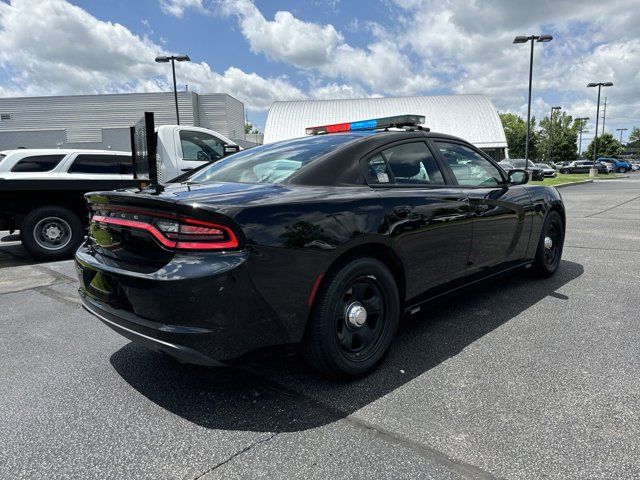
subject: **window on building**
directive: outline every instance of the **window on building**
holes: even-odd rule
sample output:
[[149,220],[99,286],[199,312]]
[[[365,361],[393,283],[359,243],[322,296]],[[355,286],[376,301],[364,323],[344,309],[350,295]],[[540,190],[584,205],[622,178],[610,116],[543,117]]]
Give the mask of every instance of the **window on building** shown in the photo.
[[[75,159],[69,169],[69,173],[107,174],[118,174],[122,173],[123,158],[128,158],[115,155],[87,154],[80,154]],[[130,157],[129,158],[129,163],[131,162]]]
[[202,132],[181,130],[180,133],[181,146],[184,160],[191,161],[210,161],[222,158],[224,154],[224,145],[221,140],[213,136]]
[[53,170],[58,165],[65,155],[41,155],[25,157],[16,163],[11,170],[13,172],[47,172]]
[[12,114],[10,113],[0,113],[0,121],[12,120]]

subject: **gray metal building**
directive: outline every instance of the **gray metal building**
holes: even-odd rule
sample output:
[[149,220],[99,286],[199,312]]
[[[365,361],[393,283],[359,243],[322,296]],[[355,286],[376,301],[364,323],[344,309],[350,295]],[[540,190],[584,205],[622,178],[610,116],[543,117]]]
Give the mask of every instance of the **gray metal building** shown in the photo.
[[[123,150],[130,150],[129,127],[142,117],[144,111],[154,111],[156,126],[176,123],[173,91],[152,93],[137,93],[38,97],[0,98],[0,150],[22,147],[33,148],[89,148]],[[205,94],[185,91],[177,93],[181,124],[212,129],[232,139],[245,140],[244,123],[245,115],[243,103],[228,94],[221,93]]]
[[264,143],[305,136],[305,127],[356,121],[405,114],[417,114],[425,116],[427,125],[433,131],[462,137],[498,160],[507,157],[507,146],[506,137],[498,113],[489,98],[483,95],[444,95],[440,96],[419,96],[351,99],[282,101],[273,103],[267,117],[264,136]]

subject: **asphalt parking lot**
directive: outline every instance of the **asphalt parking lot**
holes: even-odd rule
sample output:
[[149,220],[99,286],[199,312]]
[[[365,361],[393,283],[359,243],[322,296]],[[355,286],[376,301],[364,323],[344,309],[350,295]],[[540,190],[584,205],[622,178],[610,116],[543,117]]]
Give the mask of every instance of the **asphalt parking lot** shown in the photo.
[[80,308],[72,261],[39,264],[29,260],[18,241],[0,243],[0,478],[432,478],[439,479],[462,478],[640,478],[640,174],[631,178],[574,186],[562,190],[569,217],[564,259],[556,277],[532,281],[525,272],[493,281],[430,309],[404,323],[388,357],[375,373],[357,382],[337,383],[320,379],[294,356],[260,358],[245,366],[222,369],[189,368],[127,342]]

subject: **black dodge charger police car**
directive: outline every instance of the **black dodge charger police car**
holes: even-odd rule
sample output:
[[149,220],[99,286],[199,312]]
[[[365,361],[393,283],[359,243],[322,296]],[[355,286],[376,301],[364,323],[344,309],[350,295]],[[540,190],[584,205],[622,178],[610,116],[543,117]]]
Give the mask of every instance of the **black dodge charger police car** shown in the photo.
[[481,151],[462,139],[421,129],[425,117],[403,116],[310,128],[306,137],[269,144],[241,152],[203,168],[165,190],[127,190],[86,194],[91,212],[90,234],[75,256],[81,284],[80,293],[84,307],[117,332],[138,343],[189,363],[211,365],[233,362],[254,349],[281,344],[298,344],[303,358],[320,371],[333,376],[359,376],[372,370],[389,348],[402,315],[417,312],[424,303],[477,281],[512,269],[529,268],[540,276],[552,276],[560,264],[566,223],[563,202],[555,188],[528,185],[525,170],[504,171]]

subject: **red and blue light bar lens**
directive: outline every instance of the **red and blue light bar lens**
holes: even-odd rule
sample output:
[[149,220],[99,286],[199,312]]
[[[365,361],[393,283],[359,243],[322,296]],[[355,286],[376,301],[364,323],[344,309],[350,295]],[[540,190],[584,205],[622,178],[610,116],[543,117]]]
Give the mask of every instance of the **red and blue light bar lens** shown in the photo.
[[399,115],[397,116],[359,121],[306,128],[306,134],[309,135],[344,132],[355,131],[364,131],[396,127],[415,126],[425,124],[425,117],[420,115]]

